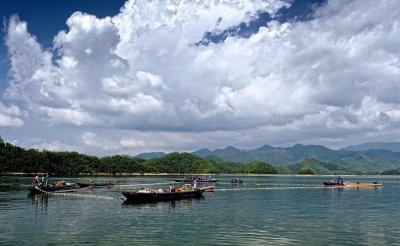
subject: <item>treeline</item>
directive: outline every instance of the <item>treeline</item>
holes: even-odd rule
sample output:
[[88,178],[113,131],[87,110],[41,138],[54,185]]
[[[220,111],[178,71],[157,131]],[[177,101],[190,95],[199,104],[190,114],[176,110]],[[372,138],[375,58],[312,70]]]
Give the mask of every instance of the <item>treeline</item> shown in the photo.
[[272,166],[266,163],[257,161],[244,165],[239,163],[229,162],[224,162],[219,160],[205,159],[196,156],[189,153],[172,153],[160,158],[155,158],[148,160],[119,155],[100,158],[95,156],[91,156],[74,152],[61,152],[41,151],[33,149],[28,150],[5,142],[0,137],[0,173],[4,174],[9,173],[43,173],[48,172],[53,175],[60,176],[93,175],[103,173],[110,174],[133,173],[178,173],[182,174],[199,173],[205,173],[209,174],[216,173],[243,173],[266,174],[275,174],[279,172]]

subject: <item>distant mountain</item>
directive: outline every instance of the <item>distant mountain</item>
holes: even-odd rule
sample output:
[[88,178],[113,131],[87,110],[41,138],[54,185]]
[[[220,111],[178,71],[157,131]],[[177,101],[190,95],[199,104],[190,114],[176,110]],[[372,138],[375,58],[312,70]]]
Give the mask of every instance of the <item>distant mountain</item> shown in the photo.
[[[206,154],[217,156],[225,161],[229,161],[245,163],[249,163],[253,161],[262,161],[277,166],[291,165],[297,163],[306,158],[312,158],[324,161],[328,161],[334,159],[336,159],[349,154],[349,152],[343,151],[332,150],[320,145],[306,145],[297,144],[292,147],[285,148],[279,147],[273,147],[269,145],[265,145],[257,149],[245,151],[246,150],[240,150],[231,146],[224,149],[219,149],[209,152],[202,150],[196,151],[192,153],[201,157],[205,157]],[[198,155],[199,152],[202,155]]]
[[[356,151],[349,147],[339,150],[333,150],[321,145],[307,145],[297,144],[291,147],[275,147],[267,145],[251,150],[242,150],[231,146],[221,149],[211,150],[205,148],[192,152],[192,154],[210,161],[223,165],[224,169],[233,163],[243,164],[244,165],[254,161],[260,161],[271,164],[278,169],[280,173],[293,173],[293,165],[298,165],[304,160],[315,160],[311,163],[321,162],[318,167],[308,168],[316,173],[330,174],[336,172],[345,172],[361,174],[373,174],[388,170],[398,169],[400,166],[400,151],[397,152],[385,149],[378,149],[384,147],[389,148],[390,145],[393,150],[398,144],[400,150],[400,143],[370,143],[368,144],[360,145],[356,148],[365,149]],[[144,159],[149,159],[166,156],[164,152],[152,152],[150,153],[144,153],[135,156]],[[237,165],[232,170],[237,170]],[[327,167],[329,164],[335,167]],[[337,166],[343,168],[343,170],[336,167]],[[311,165],[309,161],[306,164]]]
[[381,142],[368,142],[370,143],[365,143],[357,145],[345,147],[340,150],[353,151],[357,151],[376,150],[386,150],[394,152],[400,152],[400,142],[385,142],[387,143]]
[[289,174],[304,173],[304,171],[308,171],[308,170],[312,173],[319,175],[320,174],[328,175],[349,174],[355,174],[355,172],[347,169],[338,165],[336,165],[324,162],[314,159],[310,158],[312,159],[305,159],[296,164],[288,166],[280,167],[278,169],[279,173],[285,173]]
[[202,149],[198,150],[191,153],[193,154],[200,157],[205,157],[211,155],[212,155],[212,151],[208,149]]
[[213,151],[212,150],[212,155],[221,156],[231,156],[239,154],[244,152],[234,147],[230,146],[229,146],[223,149],[217,149]]
[[135,157],[147,160],[150,159],[154,158],[163,157],[166,155],[164,152],[150,152],[146,153],[142,153],[135,156]]

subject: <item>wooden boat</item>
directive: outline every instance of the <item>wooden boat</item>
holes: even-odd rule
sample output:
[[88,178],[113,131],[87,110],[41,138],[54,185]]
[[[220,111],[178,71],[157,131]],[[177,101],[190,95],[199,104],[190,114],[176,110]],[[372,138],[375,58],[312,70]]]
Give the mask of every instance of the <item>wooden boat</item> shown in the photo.
[[127,198],[126,202],[131,203],[147,203],[163,201],[178,200],[183,199],[194,198],[198,198],[202,197],[202,193],[207,190],[210,190],[214,188],[214,186],[210,186],[212,187],[207,187],[190,190],[184,190],[173,192],[161,192],[149,190],[130,191],[122,192],[123,195]]
[[84,183],[79,182],[75,183],[81,188],[92,187],[109,187],[115,185],[111,182],[99,183]]
[[354,183],[348,182],[349,183],[344,183],[345,188],[346,187],[359,188],[377,188],[382,186],[382,184],[377,182],[369,183],[362,183],[358,182]]
[[322,182],[327,186],[341,187],[356,188],[377,188],[382,186],[382,184],[377,182],[369,183],[365,183],[355,182],[357,183],[350,182],[346,182],[342,184],[335,182],[331,182],[332,181],[328,182]]
[[75,188],[76,184],[74,183],[65,183],[65,184],[60,186],[52,185],[38,187],[34,186],[29,187],[28,190],[30,191],[30,195],[41,194],[47,192],[54,192],[70,190]]
[[175,182],[194,183],[192,182],[196,181],[198,183],[214,183],[218,181],[217,179],[211,179],[211,178],[195,176],[196,177],[185,177],[182,179],[175,179]]

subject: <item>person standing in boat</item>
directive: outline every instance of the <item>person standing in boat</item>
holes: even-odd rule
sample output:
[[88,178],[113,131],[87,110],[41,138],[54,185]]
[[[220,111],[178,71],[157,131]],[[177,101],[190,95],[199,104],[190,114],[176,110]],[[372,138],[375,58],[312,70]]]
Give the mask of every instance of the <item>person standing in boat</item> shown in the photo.
[[43,187],[45,184],[45,178],[43,175],[41,178],[41,182],[40,186]]
[[49,175],[50,174],[46,173],[45,180],[45,186],[47,187],[49,183]]
[[197,188],[197,184],[196,180],[194,180],[193,185],[193,189],[196,189]]
[[35,181],[35,186],[38,186],[39,184],[39,177],[37,174],[34,179]]

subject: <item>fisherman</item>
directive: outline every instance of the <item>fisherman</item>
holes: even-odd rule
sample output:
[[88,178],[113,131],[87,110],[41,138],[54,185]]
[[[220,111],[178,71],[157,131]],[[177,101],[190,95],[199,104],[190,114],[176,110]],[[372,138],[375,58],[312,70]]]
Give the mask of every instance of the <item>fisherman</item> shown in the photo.
[[45,180],[45,185],[47,188],[49,181],[49,175],[50,174],[46,173]]
[[45,184],[45,178],[43,175],[41,178],[41,182],[40,186],[43,187]]
[[32,187],[36,187],[37,185],[35,177],[32,182]]
[[193,189],[196,189],[197,188],[197,184],[196,180],[194,180],[193,185]]

